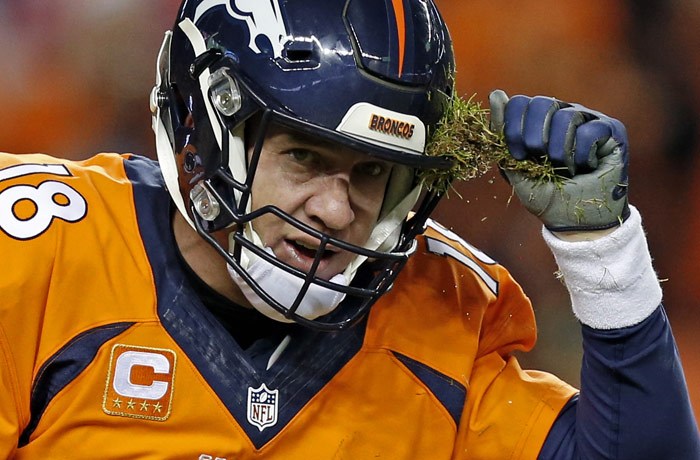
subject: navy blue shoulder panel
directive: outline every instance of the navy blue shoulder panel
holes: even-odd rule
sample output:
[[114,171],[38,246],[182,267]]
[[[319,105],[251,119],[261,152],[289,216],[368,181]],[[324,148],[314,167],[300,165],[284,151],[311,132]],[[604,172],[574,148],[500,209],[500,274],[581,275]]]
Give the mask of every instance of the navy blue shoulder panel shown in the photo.
[[137,210],[139,209],[138,198],[145,189],[149,189],[151,195],[150,199],[155,199],[155,195],[160,195],[160,204],[169,202],[169,195],[166,189],[159,165],[156,161],[142,156],[134,155],[125,158],[124,165],[127,176],[131,183],[135,191]]
[[431,392],[442,404],[454,420],[456,425],[459,425],[460,420],[466,397],[466,387],[455,380],[429,367],[424,364],[401,354],[394,352],[394,354],[414,375],[426,385]]
[[101,346],[106,342],[115,337],[130,327],[134,323],[115,323],[89,330],[75,337],[44,364],[39,371],[33,386],[30,402],[30,421],[21,434],[18,443],[18,448],[26,445],[37,426],[46,408],[53,398],[82,372],[93,360]]
[[[363,341],[366,321],[348,331],[333,333],[322,333],[301,328],[291,335],[291,343],[272,368],[268,370],[242,349],[197,296],[180,265],[171,229],[171,215],[172,205],[156,163],[136,157],[125,162],[127,174],[134,185],[134,194],[139,228],[153,272],[158,300],[158,312],[162,325],[205,379],[256,447],[260,448],[282,431],[293,418],[360,349]],[[262,430],[247,421],[248,389],[258,389],[263,383],[272,391],[277,390],[278,412],[277,423]]]

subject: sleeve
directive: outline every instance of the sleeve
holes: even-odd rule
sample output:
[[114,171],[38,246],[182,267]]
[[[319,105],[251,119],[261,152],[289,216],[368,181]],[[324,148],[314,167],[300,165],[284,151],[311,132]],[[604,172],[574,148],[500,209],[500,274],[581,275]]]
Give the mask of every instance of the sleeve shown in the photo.
[[595,241],[573,243],[560,241],[545,232],[545,238],[552,249],[569,289],[575,314],[583,324],[583,359],[581,375],[581,393],[564,408],[551,430],[540,454],[539,459],[590,458],[642,459],[674,458],[683,459],[700,458],[700,443],[697,424],[693,415],[680,359],[667,317],[660,303],[661,291],[653,270],[638,212],[633,209],[631,218],[619,229],[610,235]]
[[548,437],[539,459],[595,458],[646,459],[700,459],[700,438],[689,400],[679,355],[663,308],[659,307],[651,316],[638,325],[616,330],[598,330],[583,326],[584,350],[581,395],[563,410]]

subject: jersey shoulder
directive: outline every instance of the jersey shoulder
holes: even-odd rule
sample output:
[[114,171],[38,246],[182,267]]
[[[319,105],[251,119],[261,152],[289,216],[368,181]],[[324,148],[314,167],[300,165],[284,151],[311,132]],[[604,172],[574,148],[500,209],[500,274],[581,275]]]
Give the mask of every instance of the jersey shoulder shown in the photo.
[[[143,161],[142,171],[155,166],[130,155],[101,154],[84,161],[70,161],[37,154],[18,155],[0,154],[0,249],[5,263],[12,267],[0,281],[0,296],[4,299],[0,308],[0,323],[17,353],[41,359],[54,353],[74,337],[99,327],[120,322],[149,320],[155,317],[155,290],[152,272],[140,233],[134,202],[135,185],[127,174],[126,162]],[[20,332],[12,325],[23,324]]]
[[54,257],[56,252],[45,250],[57,246],[81,248],[75,254],[98,254],[105,249],[104,241],[90,241],[94,239],[110,238],[118,234],[122,236],[120,243],[129,244],[132,236],[137,240],[138,233],[135,223],[134,188],[135,184],[127,174],[125,165],[132,157],[128,155],[100,154],[83,161],[71,161],[40,154],[9,155],[0,153],[0,228],[3,245],[11,252],[15,249],[25,254],[35,248],[41,247],[34,257]]
[[418,249],[409,261],[401,276],[407,279],[405,283],[418,290],[427,290],[425,286],[430,285],[458,296],[456,304],[477,303],[485,306],[497,302],[505,296],[523,295],[520,287],[506,268],[483,251],[468,242],[458,234],[433,220],[428,220],[425,232],[418,237]]
[[444,374],[452,376],[468,375],[472,363],[481,356],[494,352],[504,356],[514,349],[527,350],[534,345],[536,333],[533,310],[530,302],[520,286],[504,267],[484,253],[438,223],[430,221],[426,230],[418,239],[418,247],[396,280],[392,289],[371,309],[366,342],[377,347],[394,350]]
[[459,276],[462,281],[468,275],[479,281],[492,295],[498,297],[500,284],[505,281],[511,279],[509,272],[495,260],[454,232],[445,227],[435,220],[428,220],[426,232],[420,237],[421,253],[428,258],[434,258],[438,256],[437,261],[441,258],[443,263],[448,260],[450,265],[460,268]]

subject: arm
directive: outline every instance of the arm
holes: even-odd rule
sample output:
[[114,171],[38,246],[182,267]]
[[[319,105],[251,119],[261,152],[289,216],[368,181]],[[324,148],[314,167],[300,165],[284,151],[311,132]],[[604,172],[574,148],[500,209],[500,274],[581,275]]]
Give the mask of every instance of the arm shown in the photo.
[[655,275],[638,212],[627,202],[627,178],[628,148],[625,128],[620,122],[584,107],[547,98],[517,96],[509,100],[505,93],[498,91],[491,96],[492,124],[502,130],[512,156],[519,160],[546,156],[554,165],[566,168],[567,179],[559,184],[536,182],[519,172],[504,171],[524,206],[544,222],[544,237],[554,254],[571,296],[573,310],[583,326],[584,356],[581,374],[582,386],[580,395],[571,401],[554,424],[539,457],[543,458],[700,458],[700,443],[697,426],[692,413],[682,369],[671,331],[661,305],[661,289]]
[[581,322],[584,354],[581,376],[581,394],[564,409],[552,429],[540,454],[540,459],[577,458],[602,458],[649,459],[666,458],[691,459],[700,458],[700,440],[690,404],[681,364],[668,320],[660,303],[661,291],[653,270],[642,228],[640,215],[632,208],[631,216],[620,228],[606,237],[596,241],[564,242],[545,230],[545,239],[552,249],[569,288],[575,313]]

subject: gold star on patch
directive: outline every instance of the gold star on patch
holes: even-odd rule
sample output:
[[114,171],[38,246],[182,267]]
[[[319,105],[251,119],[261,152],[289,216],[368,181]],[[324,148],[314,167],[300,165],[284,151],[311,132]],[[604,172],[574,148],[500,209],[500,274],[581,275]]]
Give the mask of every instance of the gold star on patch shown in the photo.
[[127,403],[127,409],[135,409],[135,403],[132,398]]
[[162,406],[159,402],[156,402],[153,406],[154,413],[158,412],[159,413],[161,412]]
[[149,404],[144,400],[140,405],[140,410],[143,411],[148,411]]
[[114,407],[120,408],[122,402],[118,397],[114,399],[113,402]]

